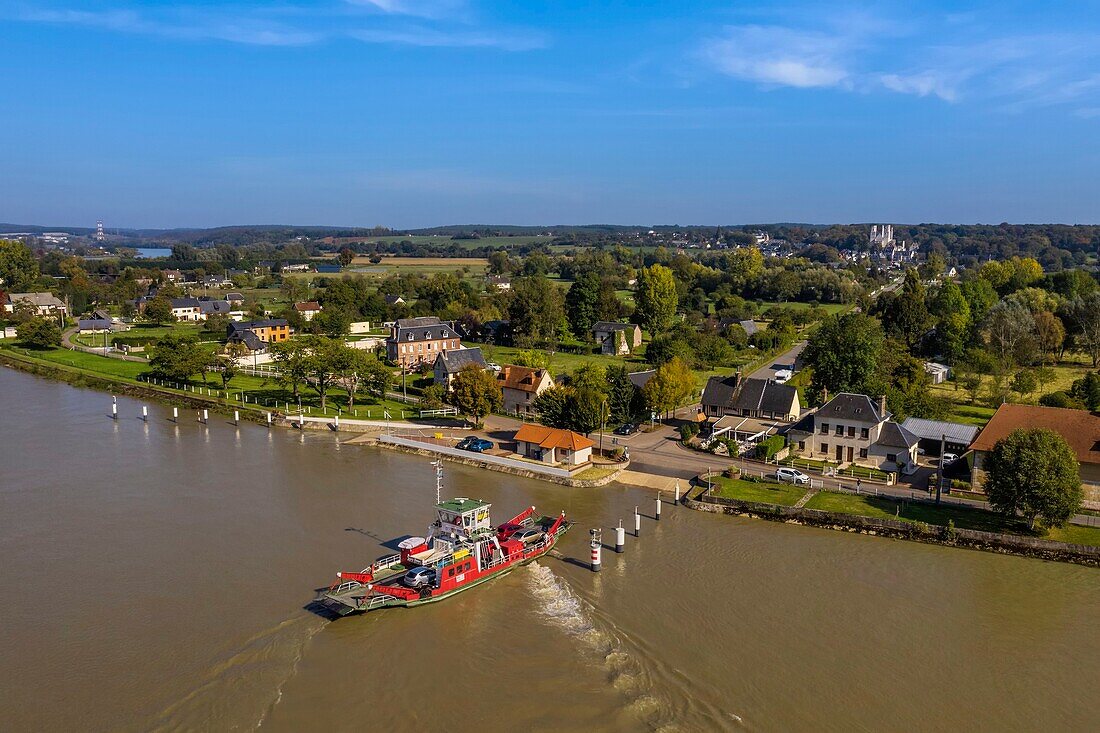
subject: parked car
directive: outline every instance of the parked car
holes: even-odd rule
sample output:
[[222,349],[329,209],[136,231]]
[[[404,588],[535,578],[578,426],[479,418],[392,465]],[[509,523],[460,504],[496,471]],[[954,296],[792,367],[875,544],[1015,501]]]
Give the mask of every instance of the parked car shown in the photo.
[[615,435],[626,436],[632,435],[638,431],[638,426],[633,423],[625,423],[618,427],[613,431]]
[[774,380],[777,383],[782,384],[788,381],[792,378],[793,374],[792,370],[786,369],[775,371]]
[[464,446],[464,449],[473,452],[483,452],[492,448],[493,444],[491,441],[476,437],[472,437],[468,445]]
[[809,484],[810,478],[808,475],[796,469],[783,467],[777,470],[776,475],[777,480],[781,482],[789,482],[795,484]]
[[499,364],[492,362],[487,362],[487,368],[495,372],[501,372],[502,368]]
[[420,588],[434,584],[435,578],[435,570],[427,567],[417,567],[408,571],[403,578],[402,582],[408,587],[413,589]]
[[958,460],[959,456],[955,454],[945,452],[941,458],[941,465],[945,466],[949,465]]
[[457,443],[455,447],[459,449],[463,450],[467,450],[472,441],[476,440],[478,438],[475,436],[467,436]]
[[542,533],[538,530],[528,528],[515,532],[510,535],[509,539],[516,540],[526,544],[530,544],[536,542],[541,537]]

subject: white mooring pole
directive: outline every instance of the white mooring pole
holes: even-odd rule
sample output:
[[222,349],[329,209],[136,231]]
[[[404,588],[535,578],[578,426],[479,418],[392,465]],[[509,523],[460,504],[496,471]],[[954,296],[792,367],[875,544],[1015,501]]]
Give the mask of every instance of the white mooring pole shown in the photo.
[[173,407],[172,421],[178,423],[178,407]]
[[141,419],[145,422],[147,422],[148,418],[148,410],[147,406],[143,405],[142,408],[142,414]]
[[640,536],[641,519],[638,507],[636,505],[634,514],[635,524],[635,536],[636,538]]
[[202,411],[202,422],[204,425],[208,424],[208,409],[204,408]]
[[238,426],[239,426],[239,410],[234,410],[234,424]]
[[117,420],[117,397],[112,396],[112,401],[113,399],[112,406],[112,411],[111,418]]
[[661,516],[661,509],[662,503],[659,491],[656,499],[655,510],[655,520],[660,522]]
[[602,532],[600,529],[590,529],[591,541],[591,568],[592,572],[599,572],[601,568]]
[[272,414],[270,411],[266,413],[266,418],[267,426],[270,428],[272,425]]
[[625,531],[621,518],[618,526],[616,529],[616,537],[615,548],[616,552],[621,554],[624,550],[625,542]]

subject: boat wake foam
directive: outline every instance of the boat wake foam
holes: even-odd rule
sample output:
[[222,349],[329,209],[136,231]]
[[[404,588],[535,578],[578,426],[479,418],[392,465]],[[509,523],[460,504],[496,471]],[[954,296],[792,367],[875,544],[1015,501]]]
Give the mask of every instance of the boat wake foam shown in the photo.
[[281,700],[283,686],[293,675],[310,639],[328,623],[314,616],[300,615],[286,620],[251,637],[235,652],[209,669],[197,687],[155,716],[145,728],[154,731],[184,731],[208,728],[227,730],[254,730],[261,727],[271,709]]
[[616,627],[612,620],[602,618],[598,610],[574,592],[565,580],[548,567],[535,562],[529,566],[526,575],[530,590],[537,603],[537,612],[545,620],[579,641],[583,649],[596,661],[601,662],[609,685],[627,701],[623,708],[629,719],[626,726],[633,727],[640,723],[649,729],[669,732],[696,729],[695,722],[710,730],[744,730],[747,726],[740,716],[699,701],[692,693],[692,684],[677,670],[668,668],[656,657],[655,650]]

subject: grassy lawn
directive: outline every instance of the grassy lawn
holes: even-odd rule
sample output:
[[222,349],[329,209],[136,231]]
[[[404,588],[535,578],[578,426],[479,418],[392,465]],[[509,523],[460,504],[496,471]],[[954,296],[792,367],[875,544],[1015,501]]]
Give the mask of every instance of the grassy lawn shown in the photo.
[[[285,411],[297,411],[297,402],[293,399],[292,390],[278,384],[274,379],[240,374],[228,384],[228,393],[222,390],[222,384],[217,374],[209,374],[206,383],[196,377],[180,385],[159,383],[152,385],[170,394],[195,394],[223,400],[228,404]],[[4,345],[16,355],[84,374],[113,379],[123,383],[149,386],[148,380],[138,379],[149,371],[147,362],[126,361],[85,352],[62,349],[35,351]],[[383,410],[389,411],[392,419],[410,418],[418,416],[420,407],[393,400],[358,394],[353,414],[344,410],[344,416],[365,419],[384,419]],[[302,385],[300,392],[302,405],[308,414],[320,414],[320,399],[315,390]],[[346,408],[348,397],[344,390],[333,388],[328,391],[327,414],[332,414],[335,407]]]
[[592,466],[572,476],[571,479],[582,480],[598,480],[610,475],[621,469],[621,466],[613,465],[600,465],[596,466]]
[[[937,506],[918,503],[897,501],[887,498],[824,492],[819,492],[806,503],[806,508],[870,517],[924,523],[932,525],[945,526],[952,520],[957,528],[1033,536],[1022,521],[1010,519],[988,511],[948,505]],[[1065,528],[1053,530],[1042,536],[1047,539],[1100,546],[1100,528],[1069,525]]]
[[741,479],[734,479],[718,476],[713,479],[714,490],[712,495],[726,498],[791,506],[797,503],[806,493],[807,489],[788,484],[783,484],[763,482],[752,482]]

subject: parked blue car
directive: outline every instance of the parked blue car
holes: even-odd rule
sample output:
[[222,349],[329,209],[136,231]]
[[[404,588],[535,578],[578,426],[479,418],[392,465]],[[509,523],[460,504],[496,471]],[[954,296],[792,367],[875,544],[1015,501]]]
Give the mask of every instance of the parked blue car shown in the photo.
[[475,436],[468,436],[458,443],[456,447],[460,449],[475,452],[483,452],[492,448],[493,446],[492,442]]

